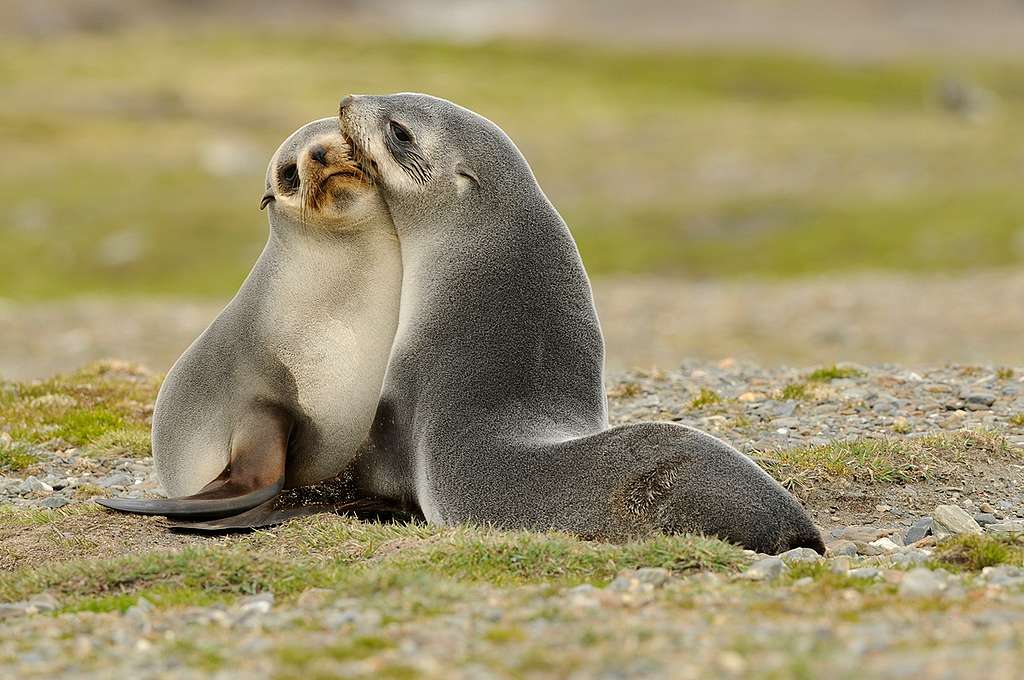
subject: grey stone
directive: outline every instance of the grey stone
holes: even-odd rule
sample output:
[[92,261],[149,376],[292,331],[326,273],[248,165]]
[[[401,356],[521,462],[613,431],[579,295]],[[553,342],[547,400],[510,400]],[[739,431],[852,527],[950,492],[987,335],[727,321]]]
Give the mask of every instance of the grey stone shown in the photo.
[[21,493],[44,492],[51,492],[53,491],[52,487],[34,476],[30,476],[18,485],[18,491]]
[[849,556],[843,555],[833,558],[829,562],[829,570],[834,573],[844,575],[851,569],[851,560]]
[[54,596],[48,593],[41,593],[29,599],[27,603],[28,607],[32,610],[39,611],[52,611],[57,609],[59,605]]
[[993,514],[985,512],[982,512],[972,515],[977,523],[984,528],[985,526],[999,522],[998,518]]
[[905,545],[909,545],[923,539],[932,533],[933,521],[933,517],[924,517],[919,519],[908,529],[904,539]]
[[134,484],[134,479],[129,475],[125,473],[115,473],[97,481],[97,485],[104,488],[129,486]]
[[983,532],[980,526],[971,515],[957,505],[938,505],[933,512],[933,534],[939,537],[964,534],[979,534]]
[[1003,587],[1008,586],[1012,587],[1022,585],[1024,585],[1024,569],[1019,567],[1004,565],[985,567],[982,571],[982,578],[991,585],[999,586]]
[[969,410],[985,410],[992,407],[996,401],[996,397],[993,393],[985,391],[971,391],[961,395],[966,405]]
[[873,580],[882,578],[882,573],[881,569],[870,567],[862,567],[853,569],[848,572],[848,575],[853,578]]
[[757,581],[764,580],[772,580],[778,578],[786,570],[787,566],[785,562],[778,557],[769,557],[758,561],[753,564],[742,574],[743,578]]
[[844,527],[836,537],[856,542],[869,543],[880,538],[890,532],[871,526],[855,526]]
[[929,554],[922,550],[911,548],[907,548],[895,553],[891,556],[892,564],[895,566],[905,567],[922,565],[930,559]]
[[55,495],[44,499],[41,503],[42,506],[53,509],[60,508],[70,504],[70,500],[62,496]]
[[1013,520],[1007,520],[987,525],[984,529],[990,533],[1001,534],[1013,534],[1024,533],[1024,520],[1015,519]]
[[644,567],[636,570],[635,574],[637,579],[643,583],[649,584],[657,588],[663,586],[670,578],[671,574],[667,569],[655,567]]
[[802,548],[795,548],[780,554],[778,558],[788,565],[799,563],[814,563],[822,561],[823,557],[811,548]]
[[852,541],[844,539],[840,539],[831,542],[827,546],[827,551],[829,555],[836,556],[846,555],[847,556],[853,556],[857,555],[857,545]]
[[929,597],[938,595],[947,587],[947,580],[945,574],[920,567],[907,572],[900,583],[899,594],[904,597]]

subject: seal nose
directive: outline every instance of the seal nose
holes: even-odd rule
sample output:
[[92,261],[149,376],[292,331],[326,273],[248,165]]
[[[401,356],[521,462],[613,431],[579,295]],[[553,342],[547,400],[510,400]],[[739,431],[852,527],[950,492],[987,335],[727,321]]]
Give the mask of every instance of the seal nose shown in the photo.
[[322,166],[328,166],[327,155],[327,148],[318,144],[311,148],[309,153],[310,157]]
[[341,99],[339,106],[339,115],[344,114],[345,110],[350,107],[355,100],[355,97],[352,95],[348,95]]

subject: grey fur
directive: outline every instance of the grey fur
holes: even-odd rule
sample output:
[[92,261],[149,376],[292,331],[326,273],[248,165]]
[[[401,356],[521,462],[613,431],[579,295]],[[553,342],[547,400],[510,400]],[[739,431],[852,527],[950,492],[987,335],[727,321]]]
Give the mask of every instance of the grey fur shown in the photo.
[[[417,506],[429,521],[444,524],[473,521],[506,527],[565,530],[587,537],[619,540],[653,531],[706,533],[767,553],[805,545],[823,552],[821,537],[800,504],[748,458],[709,434],[671,423],[646,423],[609,429],[603,379],[603,341],[588,279],[569,229],[542,192],[520,151],[494,123],[445,100],[417,94],[345,98],[340,111],[341,127],[357,158],[376,177],[401,241],[404,276],[399,327],[371,439],[358,459],[357,473],[366,491]],[[383,137],[393,119],[412,132],[414,151],[430,162],[431,174],[425,181],[395,159]]]
[[319,199],[333,214],[306,212],[300,207],[303,193],[290,198],[274,190],[276,170],[296,161],[315,141],[332,140],[344,148],[335,117],[307,124],[291,135],[275,153],[267,172],[270,232],[267,244],[236,296],[174,365],[159,391],[153,423],[153,449],[159,480],[170,497],[193,494],[220,474],[228,462],[231,442],[256,407],[270,405],[288,414],[292,427],[288,442],[285,486],[292,487],[334,477],[350,463],[370,429],[398,318],[401,266],[398,244],[388,213],[375,188],[365,184],[360,191],[344,189]]

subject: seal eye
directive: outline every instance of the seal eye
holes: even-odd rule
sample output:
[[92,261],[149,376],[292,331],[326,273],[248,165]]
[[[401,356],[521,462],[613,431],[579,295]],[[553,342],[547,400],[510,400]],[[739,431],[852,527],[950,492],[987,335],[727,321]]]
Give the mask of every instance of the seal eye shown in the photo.
[[296,191],[300,183],[297,167],[296,163],[291,163],[279,168],[278,173],[278,181],[284,191],[290,193]]
[[389,125],[392,134],[399,142],[406,143],[410,143],[413,141],[413,137],[410,131],[402,125],[392,120]]

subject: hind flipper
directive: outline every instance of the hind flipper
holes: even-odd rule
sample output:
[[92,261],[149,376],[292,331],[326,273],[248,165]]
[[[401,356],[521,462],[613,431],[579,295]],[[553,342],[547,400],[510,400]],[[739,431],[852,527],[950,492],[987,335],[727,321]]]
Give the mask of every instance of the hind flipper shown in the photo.
[[254,410],[236,431],[232,441],[230,461],[222,473],[199,492],[189,496],[165,499],[97,499],[97,503],[108,508],[125,512],[194,520],[220,518],[239,514],[273,499],[283,489],[285,480],[285,465],[291,421],[286,415],[274,408],[265,407]]

